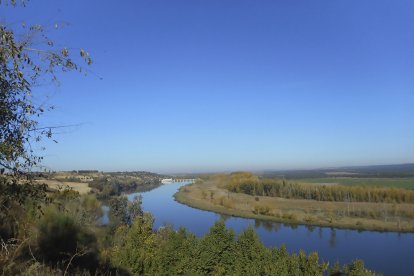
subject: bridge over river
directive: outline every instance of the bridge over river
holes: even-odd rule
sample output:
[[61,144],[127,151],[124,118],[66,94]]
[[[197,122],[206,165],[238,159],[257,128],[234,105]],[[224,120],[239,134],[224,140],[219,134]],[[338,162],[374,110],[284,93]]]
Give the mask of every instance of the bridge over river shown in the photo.
[[161,182],[164,184],[166,184],[178,182],[183,182],[194,183],[196,179],[192,179],[176,178],[165,178],[164,180],[163,178]]

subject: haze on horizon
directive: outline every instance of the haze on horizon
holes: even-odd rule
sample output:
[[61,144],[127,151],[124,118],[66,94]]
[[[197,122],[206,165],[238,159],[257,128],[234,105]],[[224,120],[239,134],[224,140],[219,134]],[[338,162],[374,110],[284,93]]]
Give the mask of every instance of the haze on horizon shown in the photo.
[[84,77],[78,74],[63,74],[59,88],[44,85],[36,90],[51,97],[49,102],[57,108],[42,119],[42,125],[81,125],[63,131],[55,137],[60,143],[46,142],[45,165],[54,170],[95,169],[107,171],[144,170],[160,172],[194,172],[279,169],[300,169],[362,165],[414,163],[414,36],[414,1],[335,1],[329,0],[301,1],[127,1],[122,3],[111,1],[48,1],[35,2],[20,10],[9,7],[0,20],[10,22],[23,21],[53,26],[54,22],[68,22],[69,26],[53,33],[63,45],[86,48],[94,59],[93,72]]

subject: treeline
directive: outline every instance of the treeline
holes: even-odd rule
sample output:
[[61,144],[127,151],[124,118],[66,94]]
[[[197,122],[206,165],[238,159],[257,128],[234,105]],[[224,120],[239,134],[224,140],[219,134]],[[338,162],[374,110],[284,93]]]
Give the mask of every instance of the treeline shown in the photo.
[[122,193],[143,192],[151,190],[160,186],[161,184],[161,177],[149,177],[143,178],[137,177],[113,176],[109,177],[105,176],[95,178],[90,182],[88,183],[89,187],[93,188],[93,191],[97,193],[99,199],[109,199],[110,197],[117,196],[121,195]]
[[232,173],[225,181],[224,187],[232,192],[243,193],[256,196],[264,196],[312,200],[323,201],[357,202],[394,203],[414,203],[414,190],[395,188],[366,187],[358,186],[332,185],[294,183],[283,179],[261,179],[249,173]]

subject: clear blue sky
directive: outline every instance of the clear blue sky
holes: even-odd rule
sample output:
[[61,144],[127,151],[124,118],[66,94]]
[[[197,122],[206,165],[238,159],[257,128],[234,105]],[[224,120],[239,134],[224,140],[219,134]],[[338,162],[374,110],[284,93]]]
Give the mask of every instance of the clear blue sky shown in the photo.
[[414,1],[410,0],[337,0],[247,1],[243,0],[133,1],[32,1],[27,8],[0,8],[0,20],[17,22],[22,19],[51,26],[56,22],[64,21],[71,24],[53,36],[63,45],[86,48],[91,54],[95,63],[91,68],[102,80],[92,74],[86,77],[74,73],[62,75],[60,88],[44,87],[39,89],[53,96],[50,101],[58,108],[43,119],[46,124],[83,124],[56,136],[59,144],[47,143],[45,165],[56,170],[87,169],[112,170],[147,170],[159,172],[175,172],[312,168],[332,166],[401,163],[414,162]]

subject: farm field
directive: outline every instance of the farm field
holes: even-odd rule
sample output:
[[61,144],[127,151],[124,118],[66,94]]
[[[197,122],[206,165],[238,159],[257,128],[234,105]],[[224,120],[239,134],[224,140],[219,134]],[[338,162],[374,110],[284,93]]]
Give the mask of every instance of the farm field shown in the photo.
[[351,177],[327,177],[325,178],[314,178],[296,179],[292,179],[293,182],[301,183],[324,184],[335,184],[357,186],[383,187],[390,187],[410,189],[414,189],[414,177],[400,178],[373,178]]

